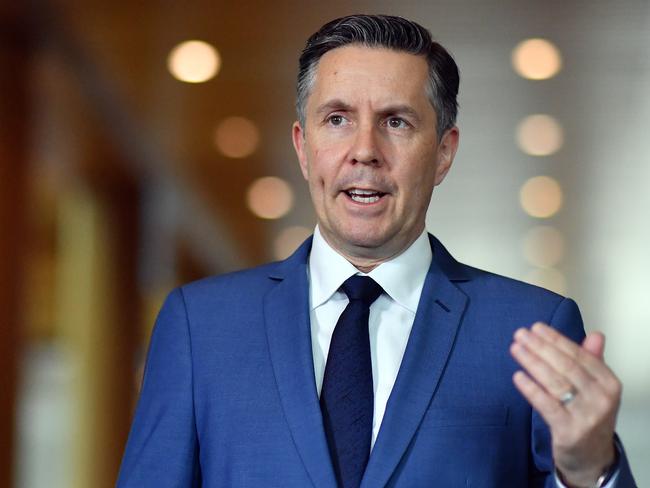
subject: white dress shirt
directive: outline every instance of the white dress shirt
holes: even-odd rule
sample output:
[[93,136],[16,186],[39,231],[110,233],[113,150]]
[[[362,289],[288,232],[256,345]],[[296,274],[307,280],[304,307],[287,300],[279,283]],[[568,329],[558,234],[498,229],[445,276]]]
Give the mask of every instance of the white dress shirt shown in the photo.
[[369,326],[374,398],[373,426],[371,446],[373,446],[380,428],[387,402],[396,379],[412,326],[425,279],[432,257],[432,252],[426,231],[405,251],[393,259],[378,266],[366,275],[362,273],[341,255],[330,247],[316,226],[309,262],[311,335],[316,386],[320,395],[331,338],[338,319],[349,302],[345,294],[338,290],[345,280],[356,274],[370,276],[383,288],[384,292],[370,307]]
[[[372,277],[385,291],[370,307],[369,322],[369,333],[373,379],[374,405],[371,448],[374,446],[384,414],[387,402],[395,382],[411,331],[427,272],[432,259],[432,253],[426,229],[405,251],[394,258],[381,264],[366,274],[361,272],[326,242],[317,225],[314,234],[308,269],[310,290],[310,306],[311,338],[316,386],[320,395],[331,338],[338,319],[349,302],[347,296],[339,290],[344,281],[355,274]],[[603,488],[615,488],[617,472]],[[556,475],[556,483],[559,488],[565,487]]]

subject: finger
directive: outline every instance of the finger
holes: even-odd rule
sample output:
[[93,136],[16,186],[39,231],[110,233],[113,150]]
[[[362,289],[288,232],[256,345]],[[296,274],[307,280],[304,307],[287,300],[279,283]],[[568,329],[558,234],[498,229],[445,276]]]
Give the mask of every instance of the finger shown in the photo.
[[[538,322],[531,327],[531,331],[535,337],[541,338],[546,346],[554,346],[544,348],[547,352],[553,349],[561,351],[567,356],[571,358],[578,363],[603,385],[608,384],[613,376],[613,374],[603,361],[551,327],[545,324]],[[574,365],[567,362],[564,366],[573,367]]]
[[582,343],[582,348],[586,350],[596,357],[602,360],[604,357],[605,337],[602,333],[598,332],[594,332],[587,335]]
[[[546,348],[545,350],[557,349],[565,353],[571,359],[555,366],[561,372],[573,369],[578,370],[577,366],[584,368],[609,395],[620,395],[621,385],[619,380],[601,358],[597,357],[584,348],[578,345],[548,325],[538,322],[532,326],[531,331],[534,337],[541,338],[547,346],[552,344],[553,348]],[[542,354],[535,349],[540,355]]]
[[525,373],[522,371],[517,371],[513,376],[513,382],[517,388],[535,410],[537,410],[552,430],[553,430],[566,423],[570,420],[570,414],[557,400],[546,392]]
[[580,349],[580,345],[567,337],[554,328],[542,322],[536,322],[530,327],[530,331],[540,337],[554,345],[565,353],[571,355],[576,355]]
[[511,353],[520,365],[525,369],[529,376],[533,379],[558,401],[568,391],[572,390],[574,385],[553,369],[550,365],[521,343],[516,342],[511,345]]
[[525,329],[519,329],[515,334],[515,341],[529,352],[525,357],[525,363],[521,362],[522,366],[530,372],[537,381],[558,398],[574,386],[581,390],[591,390],[596,382],[586,369],[581,366],[577,359],[566,354],[550,343]]

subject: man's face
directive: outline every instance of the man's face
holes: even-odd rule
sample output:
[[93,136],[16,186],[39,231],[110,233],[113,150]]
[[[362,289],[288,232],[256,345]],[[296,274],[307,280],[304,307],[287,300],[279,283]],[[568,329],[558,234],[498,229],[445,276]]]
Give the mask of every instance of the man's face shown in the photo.
[[320,59],[314,84],[306,105],[305,128],[296,122],[293,128],[293,140],[303,174],[309,185],[320,229],[327,242],[346,257],[381,262],[403,252],[424,230],[426,213],[433,188],[443,180],[452,162],[458,142],[458,129],[448,130],[439,144],[436,129],[436,114],[425,93],[428,80],[427,63],[424,57],[391,50],[353,45],[330,50]]

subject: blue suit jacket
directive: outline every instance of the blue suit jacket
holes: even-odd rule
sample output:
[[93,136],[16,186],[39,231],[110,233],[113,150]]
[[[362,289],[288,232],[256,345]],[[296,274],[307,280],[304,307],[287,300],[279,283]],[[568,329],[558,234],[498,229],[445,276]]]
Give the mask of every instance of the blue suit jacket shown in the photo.
[[[311,243],[309,239],[286,261],[196,282],[171,292],[160,313],[151,340],[141,395],[119,475],[118,487],[229,487],[336,488],[336,483],[325,439],[314,376],[310,337],[307,263]],[[508,352],[514,330],[540,320],[550,323],[578,342],[585,335],[576,303],[551,292],[457,263],[436,239],[432,237],[433,257],[403,360],[361,487],[485,487],[554,486],[548,428],[514,387],[511,378],[517,366]],[[634,486],[624,455],[619,487]]]

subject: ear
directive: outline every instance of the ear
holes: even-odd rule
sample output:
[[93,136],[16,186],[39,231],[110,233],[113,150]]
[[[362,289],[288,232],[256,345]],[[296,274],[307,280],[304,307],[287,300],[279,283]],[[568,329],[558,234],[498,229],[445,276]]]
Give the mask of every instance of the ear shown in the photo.
[[308,180],[308,167],[305,149],[305,132],[298,121],[294,121],[292,128],[292,139],[293,143],[299,162],[302,173],[305,180]]
[[450,169],[454,159],[459,143],[459,129],[455,125],[444,134],[438,146],[438,157],[435,179],[435,187],[443,181]]

